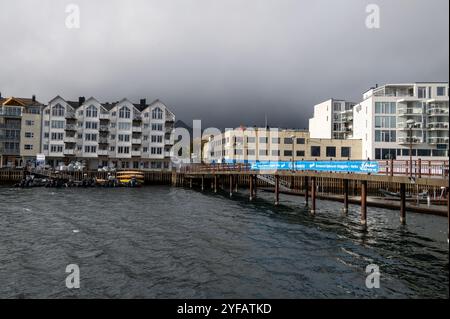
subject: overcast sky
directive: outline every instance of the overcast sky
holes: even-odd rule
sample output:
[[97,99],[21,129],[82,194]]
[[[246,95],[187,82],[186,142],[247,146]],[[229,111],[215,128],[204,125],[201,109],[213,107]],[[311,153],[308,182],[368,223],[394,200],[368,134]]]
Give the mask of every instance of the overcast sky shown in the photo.
[[[44,0],[2,1],[0,12],[0,91],[3,96],[37,96],[38,100],[45,103],[58,94],[69,100],[81,96],[95,96],[101,101],[114,101],[126,96],[137,102],[142,97],[163,100],[175,113],[177,117],[192,125],[192,119],[203,119],[203,126],[234,127],[241,125],[263,125],[265,113],[271,126],[306,128],[314,104],[333,97],[359,101],[364,91],[375,84],[424,81],[448,81],[449,59],[449,0],[443,0],[240,0],[131,0],[82,0],[66,1]],[[372,2],[380,6],[380,29],[368,29],[365,24],[366,6]],[[66,29],[66,6],[71,2],[80,6],[80,29]]]

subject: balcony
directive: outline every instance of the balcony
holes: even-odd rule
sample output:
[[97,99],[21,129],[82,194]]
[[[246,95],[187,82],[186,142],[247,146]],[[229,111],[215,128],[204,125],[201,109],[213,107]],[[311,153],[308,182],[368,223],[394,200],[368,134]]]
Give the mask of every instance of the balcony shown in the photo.
[[65,129],[67,131],[76,131],[77,129],[76,125],[74,124],[66,124]]
[[142,143],[142,139],[140,138],[132,138],[131,140],[132,144],[140,144]]
[[76,143],[76,139],[75,136],[65,136],[64,138],[64,142],[67,143]]
[[429,137],[428,139],[428,143],[431,144],[448,144],[449,140],[449,137]]
[[99,131],[109,131],[109,127],[106,125],[100,125],[99,127]]
[[[410,128],[406,122],[398,122],[397,124],[397,128],[401,130],[409,131]],[[417,122],[413,124],[411,128],[413,130],[422,130],[423,128],[423,124],[421,122]]]
[[448,130],[449,128],[449,123],[447,122],[429,122],[427,126],[428,129],[431,130]]
[[174,138],[172,137],[169,139],[165,139],[165,145],[173,145],[174,143]]
[[141,115],[135,114],[133,117],[133,121],[141,121],[142,120],[142,116]]
[[166,157],[172,157],[173,156],[173,152],[171,151],[164,151],[164,157],[168,158]]
[[423,115],[423,111],[421,107],[398,107],[397,110],[397,114],[400,116],[421,116]]
[[100,137],[99,140],[99,144],[108,144],[108,138],[104,137]]
[[75,149],[64,149],[63,154],[68,156],[75,155]]
[[99,119],[102,120],[109,120],[109,113],[100,113],[99,115]]
[[142,127],[140,126],[132,126],[132,132],[142,132]]
[[100,149],[97,151],[98,156],[107,156],[108,154],[108,150]]
[[139,150],[132,150],[131,152],[131,156],[141,156],[141,151]]
[[432,107],[427,110],[428,117],[429,116],[449,116],[449,110],[448,108],[440,107]]
[[411,137],[413,138],[405,137],[399,137],[398,140],[398,144],[418,144],[422,143],[422,137],[416,136]]

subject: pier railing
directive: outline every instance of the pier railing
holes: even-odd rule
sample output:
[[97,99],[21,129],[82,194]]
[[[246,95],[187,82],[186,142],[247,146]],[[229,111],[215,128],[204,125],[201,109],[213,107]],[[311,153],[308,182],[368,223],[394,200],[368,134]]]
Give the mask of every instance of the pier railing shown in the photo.
[[[448,178],[449,174],[449,161],[429,160],[413,160],[411,165],[409,160],[386,160],[378,161],[379,169],[377,175],[398,176],[412,176],[416,178],[428,177],[433,178]],[[203,164],[189,164],[181,167],[179,172],[186,173],[196,173],[203,172],[207,173],[222,172],[240,172],[251,171],[251,164],[245,163],[225,163],[207,164],[201,163]],[[412,169],[412,175],[411,172],[411,167]]]

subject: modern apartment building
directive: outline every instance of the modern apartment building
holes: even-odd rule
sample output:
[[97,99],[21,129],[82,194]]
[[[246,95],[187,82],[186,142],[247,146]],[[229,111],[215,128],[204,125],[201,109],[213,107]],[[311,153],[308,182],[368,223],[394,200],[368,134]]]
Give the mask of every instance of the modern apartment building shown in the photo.
[[361,140],[354,139],[350,140],[325,139],[311,138],[309,132],[305,130],[245,127],[241,127],[233,130],[228,130],[221,134],[210,136],[203,146],[202,158],[205,163],[218,163],[241,162],[264,161],[287,161],[310,160],[357,160],[361,159]]
[[175,116],[164,103],[158,100],[147,104],[145,99],[141,99],[139,104],[135,104],[126,99],[112,103],[101,103],[93,97],[87,99],[80,97],[78,101],[68,101],[57,95],[44,109],[42,117],[42,150],[48,164],[55,166],[73,161],[84,161],[89,169],[94,169],[102,167],[153,169],[169,169],[171,165],[171,148],[174,143],[174,128]]
[[353,107],[356,103],[335,99],[330,99],[314,106],[314,115],[309,121],[310,136],[313,138],[336,139],[346,139],[352,137],[353,119]]
[[447,82],[418,82],[406,84],[387,84],[380,87],[372,88],[363,94],[363,101],[356,105],[353,112],[353,137],[362,139],[363,153],[363,158],[380,159],[409,159],[410,147],[414,158],[448,160],[449,136],[449,90]]
[[[414,159],[443,160],[448,159],[449,133],[449,90],[447,82],[418,82],[405,84],[389,84],[379,87],[372,88],[363,94],[363,101],[357,104],[340,102],[332,99],[319,104],[314,107],[314,117],[309,121],[311,137],[326,137],[333,136],[333,138],[362,139],[362,158],[379,159],[409,159],[410,148]],[[343,110],[342,114],[338,110]]]
[[41,120],[41,112],[44,105],[37,101],[35,97],[29,98],[15,98],[17,97],[2,98],[0,93],[0,167],[13,167],[22,166],[30,161],[34,161],[40,150]]

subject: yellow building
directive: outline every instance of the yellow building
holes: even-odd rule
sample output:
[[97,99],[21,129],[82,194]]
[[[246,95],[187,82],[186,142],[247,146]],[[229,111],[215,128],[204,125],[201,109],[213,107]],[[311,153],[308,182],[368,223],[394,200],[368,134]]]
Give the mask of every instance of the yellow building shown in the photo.
[[348,140],[326,139],[313,139],[309,137],[309,132],[305,130],[268,128],[241,127],[236,129],[227,131],[219,135],[209,136],[203,147],[202,158],[205,163],[209,163],[255,161],[288,161],[311,160],[361,160],[361,140],[354,139]]

